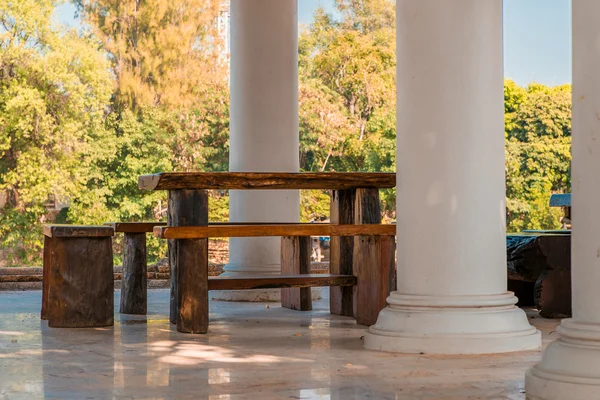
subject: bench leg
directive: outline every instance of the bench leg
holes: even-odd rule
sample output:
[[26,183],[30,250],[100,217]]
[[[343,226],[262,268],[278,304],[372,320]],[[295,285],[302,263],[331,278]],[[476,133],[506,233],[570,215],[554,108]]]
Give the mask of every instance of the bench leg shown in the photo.
[[[287,275],[310,274],[311,240],[311,236],[289,236],[281,238],[281,271],[282,275]],[[281,289],[281,303],[283,307],[295,310],[306,311],[312,310],[312,298],[311,287],[305,288],[287,288]]]
[[[352,275],[353,241],[354,243],[354,237],[341,237],[338,236],[330,238],[330,274]],[[354,213],[356,190],[351,188],[348,190],[336,190],[332,191],[331,197],[330,220],[331,224],[354,224]],[[330,313],[338,315],[353,316],[353,291],[352,287],[330,287]]]
[[395,236],[360,236],[355,238],[354,257],[354,274],[357,278],[357,284],[354,288],[354,316],[358,324],[369,326],[375,324],[380,311],[386,306],[386,299],[395,288],[396,277],[395,270]]
[[132,314],[145,315],[147,312],[147,274],[146,233],[124,233],[124,255],[120,304],[120,313],[125,314]]
[[[208,239],[175,239],[170,252],[172,264],[175,274],[171,278],[175,285],[174,293],[176,301],[176,322],[178,331],[186,333],[204,333],[208,331],[209,316],[208,298]],[[204,190],[171,190],[169,194],[169,226],[208,226],[208,193]]]

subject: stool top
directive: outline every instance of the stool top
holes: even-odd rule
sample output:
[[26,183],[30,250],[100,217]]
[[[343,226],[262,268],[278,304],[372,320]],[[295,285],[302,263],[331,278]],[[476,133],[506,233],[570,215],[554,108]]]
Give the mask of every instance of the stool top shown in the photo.
[[94,226],[72,225],[44,225],[43,230],[44,235],[50,237],[109,237],[114,236],[114,229],[109,226]]

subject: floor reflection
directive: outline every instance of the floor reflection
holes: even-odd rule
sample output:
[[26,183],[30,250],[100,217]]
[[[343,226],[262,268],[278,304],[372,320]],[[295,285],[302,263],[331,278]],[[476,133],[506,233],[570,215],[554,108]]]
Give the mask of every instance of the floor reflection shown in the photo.
[[[390,354],[363,350],[361,337],[365,331],[350,318],[329,315],[327,299],[315,302],[315,309],[310,312],[291,311],[275,305],[217,302],[211,303],[211,325],[208,335],[189,335],[178,333],[167,319],[169,291],[149,291],[149,314],[145,316],[116,316],[114,328],[90,329],[52,329],[39,320],[40,292],[0,293],[0,399],[163,399],[238,400],[327,399],[331,400],[378,399],[387,400],[490,398],[523,399],[522,378],[527,368],[538,360],[539,352],[487,356],[444,357]],[[558,322],[536,318],[531,321],[545,332],[545,344]]]
[[70,329],[50,328],[44,323],[41,333],[42,352],[41,356],[43,391],[43,398],[47,399],[90,398],[112,398],[115,376],[115,363],[117,359],[114,348],[115,337],[113,328],[85,329]]

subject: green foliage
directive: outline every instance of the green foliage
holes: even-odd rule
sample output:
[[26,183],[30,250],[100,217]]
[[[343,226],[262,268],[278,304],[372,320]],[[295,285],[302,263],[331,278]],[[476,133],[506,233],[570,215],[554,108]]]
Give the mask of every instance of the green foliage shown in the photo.
[[326,191],[318,190],[302,190],[300,193],[300,218],[301,222],[323,221],[329,219],[330,213],[330,195]]
[[174,108],[194,106],[198,98],[197,90],[209,82],[224,81],[223,63],[215,62],[223,46],[217,34],[215,20],[220,10],[221,0],[75,0],[80,12],[95,34],[102,42],[110,58],[116,80],[113,102],[113,107],[121,110],[127,108],[136,110],[140,107],[163,106]]
[[82,190],[90,174],[86,156],[98,141],[105,140],[101,119],[112,89],[108,64],[98,49],[98,43],[72,30],[54,28],[50,19],[57,1],[45,0],[26,0],[20,1],[0,0],[0,23],[4,29],[0,33],[0,202],[0,211],[0,244],[2,248],[12,249],[10,263],[23,259],[27,262],[34,261],[42,246],[41,225],[46,219],[45,203],[52,195],[60,202],[75,198]]
[[[164,192],[141,192],[136,185],[138,175],[172,171],[227,171],[229,158],[229,89],[214,22],[220,0],[144,0],[75,0],[90,32],[80,33],[51,23],[51,14],[59,0],[0,0],[0,149],[0,246],[14,264],[39,264],[42,244],[41,225],[48,221],[83,224],[99,224],[109,221],[165,220],[167,199]],[[303,171],[396,171],[395,17],[393,0],[336,0],[339,20],[318,9],[310,26],[299,36],[299,100],[300,166]],[[558,228],[560,210],[547,207],[551,193],[570,191],[571,100],[570,86],[548,87],[534,83],[525,89],[508,80],[504,83],[505,109],[507,208],[509,230]],[[330,198],[326,191],[301,191],[301,221],[328,219]],[[228,221],[228,193],[212,191],[209,198],[210,221]],[[384,218],[395,219],[395,190],[381,190]],[[165,256],[166,242],[148,236],[149,262]],[[70,206],[59,213],[44,207],[50,196]],[[121,239],[117,236],[115,261],[120,262]]]
[[[396,59],[394,2],[387,0],[338,0],[336,4],[341,15],[341,20],[337,21],[321,9],[315,13],[314,21],[308,29],[301,33],[299,40],[300,108],[300,121],[301,169],[308,171],[395,171],[395,127],[396,123],[395,98],[395,65]],[[388,214],[396,207],[392,202],[396,195],[391,191],[383,197],[385,210]]]
[[509,231],[519,231],[525,229],[553,229],[560,228],[561,209],[548,207],[549,199],[552,193],[570,192],[571,132],[571,86],[565,85],[551,88],[538,84],[532,84],[525,89],[519,87],[511,81],[505,82],[506,162],[507,190],[507,226]]

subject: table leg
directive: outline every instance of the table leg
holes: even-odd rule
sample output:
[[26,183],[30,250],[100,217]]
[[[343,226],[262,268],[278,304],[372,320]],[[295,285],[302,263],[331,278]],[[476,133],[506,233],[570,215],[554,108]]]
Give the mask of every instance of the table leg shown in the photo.
[[[395,258],[395,236],[356,236],[354,240],[353,275],[357,276],[357,285],[353,289],[353,314],[358,324],[369,326],[375,324],[380,311],[386,306],[386,299],[395,288],[396,281]],[[381,224],[380,199],[378,189],[372,188],[356,190],[354,214],[354,223],[359,224]]]
[[[170,250],[171,271],[172,293],[176,299],[175,308],[177,331],[188,333],[206,333],[208,329],[208,239],[175,239]],[[208,193],[204,190],[171,190],[169,194],[169,226],[208,226]],[[173,302],[170,307],[173,311]]]
[[[330,238],[330,274],[353,275],[353,249],[354,237],[341,237],[338,236]],[[354,224],[354,212],[356,193],[356,189],[349,189],[347,190],[333,190],[331,195],[330,224]],[[353,291],[352,287],[330,287],[330,313],[338,315],[353,316]]]

